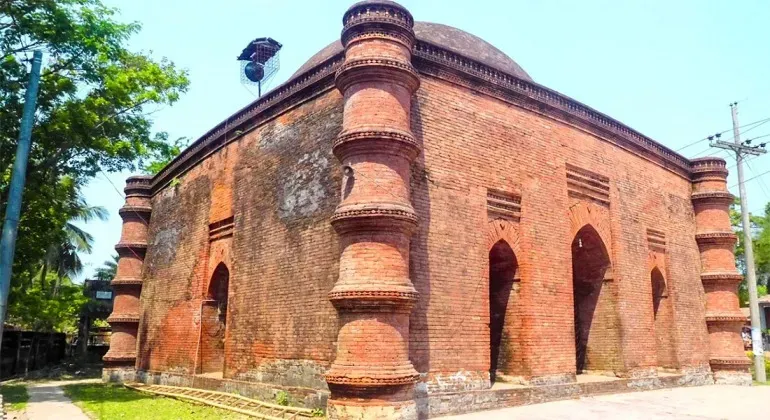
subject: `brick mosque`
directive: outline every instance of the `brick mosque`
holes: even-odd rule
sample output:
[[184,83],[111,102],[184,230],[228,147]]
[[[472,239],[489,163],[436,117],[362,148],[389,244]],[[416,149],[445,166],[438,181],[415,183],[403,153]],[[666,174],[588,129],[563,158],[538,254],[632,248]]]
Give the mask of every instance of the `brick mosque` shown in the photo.
[[739,311],[733,235],[729,219],[725,161],[716,157],[689,160],[610,117],[539,84],[503,52],[471,34],[443,25],[416,21],[404,7],[386,0],[357,2],[344,14],[341,37],[308,60],[289,80],[213,128],[154,177],[132,176],[127,181],[115,292],[112,347],[104,358],[106,378],[237,391],[265,399],[284,389],[295,404],[325,408],[333,418],[420,418],[605,392],[718,382],[750,384],[749,365],[739,333],[745,319]]

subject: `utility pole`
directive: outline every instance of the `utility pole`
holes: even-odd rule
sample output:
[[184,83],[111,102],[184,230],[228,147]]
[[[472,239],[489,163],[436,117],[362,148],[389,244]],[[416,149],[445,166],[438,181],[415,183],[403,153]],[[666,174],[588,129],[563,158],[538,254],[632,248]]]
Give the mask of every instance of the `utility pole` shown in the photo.
[[734,139],[734,144],[729,142],[720,140],[712,141],[711,146],[733,151],[736,156],[739,185],[740,202],[744,239],[747,281],[750,301],[751,332],[756,380],[760,382],[766,382],[766,376],[764,360],[763,341],[762,341],[756,277],[748,202],[744,181],[743,164],[745,156],[750,155],[757,156],[766,153],[764,149],[765,143],[758,146],[750,146],[751,139],[741,143],[737,113],[737,101],[730,104],[732,116]]
[[24,187],[31,141],[31,134],[34,120],[42,57],[42,51],[34,50],[28,86],[26,91],[17,149],[10,183],[9,192],[0,244],[0,345],[1,347],[3,330],[7,308],[11,274],[22,201],[22,195]]

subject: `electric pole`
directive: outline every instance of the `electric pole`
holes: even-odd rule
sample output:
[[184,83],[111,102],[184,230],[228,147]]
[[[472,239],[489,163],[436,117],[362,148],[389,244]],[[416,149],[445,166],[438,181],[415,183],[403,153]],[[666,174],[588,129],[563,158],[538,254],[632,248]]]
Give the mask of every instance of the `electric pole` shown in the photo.
[[753,155],[757,156],[766,153],[764,149],[765,144],[750,146],[751,139],[741,143],[737,112],[737,101],[730,104],[732,116],[734,139],[734,144],[729,142],[720,140],[712,141],[711,146],[733,151],[736,156],[743,232],[744,238],[746,273],[750,302],[751,332],[756,378],[757,382],[766,382],[766,377],[762,336],[758,303],[757,284],[755,268],[748,202],[744,181],[743,162],[746,155]]
[[25,181],[29,154],[31,143],[31,136],[39,84],[42,55],[42,51],[36,50],[33,54],[28,86],[26,92],[16,154],[12,172],[5,215],[0,242],[0,346],[1,344],[7,306],[16,239],[21,209],[22,197]]

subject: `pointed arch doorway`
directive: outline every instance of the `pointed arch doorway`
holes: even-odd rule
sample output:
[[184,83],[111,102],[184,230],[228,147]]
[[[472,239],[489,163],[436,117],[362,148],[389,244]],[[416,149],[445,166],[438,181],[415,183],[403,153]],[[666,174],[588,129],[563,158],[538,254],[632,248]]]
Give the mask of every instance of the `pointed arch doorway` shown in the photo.
[[201,374],[223,374],[225,366],[225,354],[227,319],[228,311],[229,271],[225,263],[220,263],[213,272],[207,291],[206,298],[202,301],[201,318],[200,350],[201,364]]
[[673,340],[673,310],[672,303],[669,296],[666,280],[662,272],[658,267],[654,267],[650,273],[652,294],[653,316],[657,354],[657,363],[659,367],[674,369],[678,367],[676,353],[676,349]]
[[511,362],[513,347],[511,330],[515,313],[515,299],[512,295],[515,275],[518,268],[518,262],[512,249],[506,241],[501,239],[492,248],[489,252],[489,264],[490,346],[490,379],[493,384],[496,380],[499,369],[509,371]]
[[617,293],[612,277],[612,269],[609,254],[602,238],[593,226],[587,224],[580,229],[575,236],[571,246],[572,250],[573,288],[576,364],[576,373],[580,374],[588,371],[606,373],[616,372],[621,369],[620,346],[620,327],[617,312]]

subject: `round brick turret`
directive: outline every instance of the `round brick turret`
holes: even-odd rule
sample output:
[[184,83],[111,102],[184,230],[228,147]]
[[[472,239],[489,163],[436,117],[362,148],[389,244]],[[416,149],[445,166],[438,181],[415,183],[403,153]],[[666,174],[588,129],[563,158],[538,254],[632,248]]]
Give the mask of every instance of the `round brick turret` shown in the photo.
[[133,370],[136,359],[136,348],[142,280],[141,276],[144,257],[146,252],[148,228],[151,212],[151,176],[132,176],[127,179],[125,190],[126,202],[119,212],[123,222],[120,242],[115,247],[119,257],[116,276],[111,283],[114,295],[113,311],[107,320],[112,328],[110,348],[103,358],[106,369],[122,369]]
[[697,231],[695,237],[700,251],[702,268],[701,276],[706,298],[706,321],[709,333],[710,351],[710,363],[715,379],[719,383],[730,383],[751,384],[751,377],[748,370],[750,363],[743,350],[741,328],[745,321],[745,316],[740,312],[737,287],[742,278],[735,265],[734,249],[737,238],[732,230],[729,215],[729,207],[735,198],[727,191],[726,182],[728,173],[725,161],[720,158],[708,157],[692,160],[692,170],[693,192],[691,196],[695,213]]
[[343,128],[333,146],[333,152],[343,166],[342,199],[331,221],[340,237],[341,248],[339,280],[328,296],[340,314],[336,358],[325,377],[331,391],[328,414],[334,418],[417,418],[417,412],[413,394],[418,374],[409,359],[409,315],[418,295],[409,277],[409,255],[410,237],[416,226],[418,219],[410,201],[410,168],[420,149],[410,129],[411,98],[419,85],[419,79],[411,63],[411,53],[414,43],[413,18],[405,8],[391,1],[367,1],[355,4],[343,16],[342,42],[345,48],[345,60],[336,74],[336,85],[344,96]]

